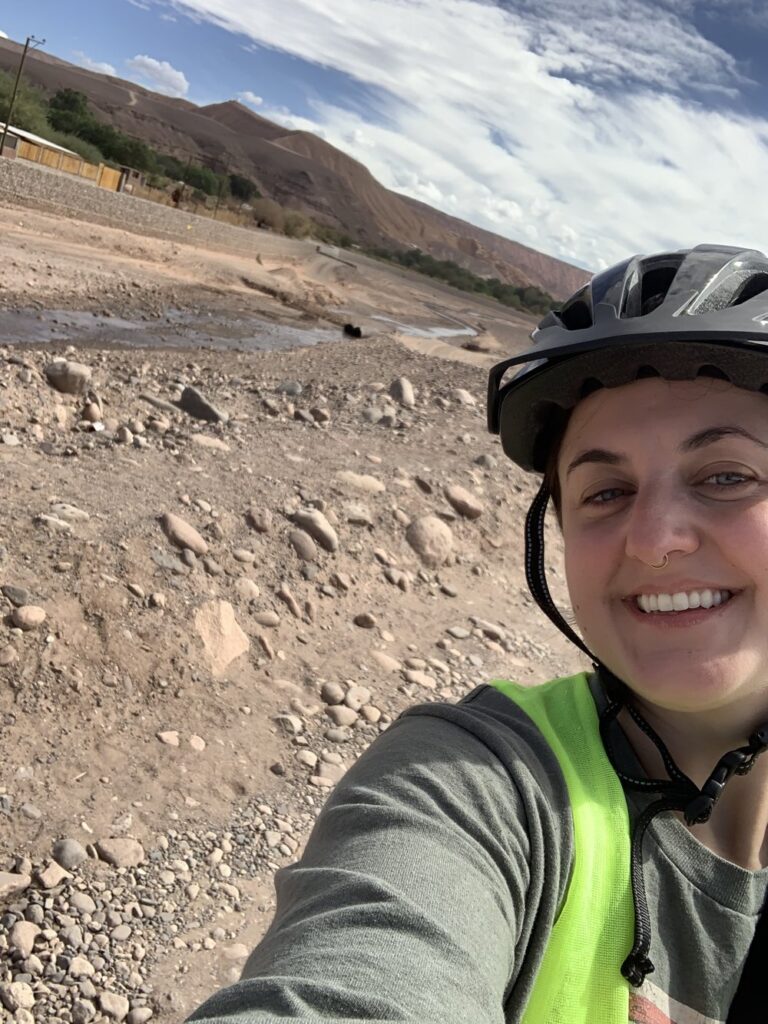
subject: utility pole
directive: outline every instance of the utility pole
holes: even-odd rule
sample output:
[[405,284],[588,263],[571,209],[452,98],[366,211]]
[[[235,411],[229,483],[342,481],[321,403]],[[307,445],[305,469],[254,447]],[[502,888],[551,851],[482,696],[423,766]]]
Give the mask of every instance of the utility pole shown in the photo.
[[19,63],[9,107],[2,134],[0,138],[0,156],[2,158],[6,139],[11,120],[17,94],[25,60],[31,43],[33,48],[39,45],[45,45],[46,39],[37,40],[34,36],[27,36]]

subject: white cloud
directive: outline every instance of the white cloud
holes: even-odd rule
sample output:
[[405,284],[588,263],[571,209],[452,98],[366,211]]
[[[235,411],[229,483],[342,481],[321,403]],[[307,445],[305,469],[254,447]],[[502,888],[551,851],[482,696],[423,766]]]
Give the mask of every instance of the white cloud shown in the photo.
[[112,76],[116,76],[116,68],[107,62],[103,62],[95,61],[81,51],[75,51],[73,55],[77,64],[82,67],[92,71]]
[[189,90],[189,83],[183,72],[176,69],[167,61],[161,61],[146,55],[138,55],[124,63],[134,74],[134,80],[147,87],[168,96],[177,97],[185,97]]
[[149,4],[144,2],[141,0],[126,0],[129,4],[141,10],[148,11],[151,9]]
[[244,103],[252,107],[261,107],[264,101],[263,98],[257,95],[252,90],[245,90],[237,94],[237,98],[241,100]]
[[7,33],[3,32],[5,31],[0,30],[0,38],[4,38],[6,39],[10,38]]
[[365,163],[383,184],[517,240],[596,268],[634,251],[648,251],[708,240],[768,246],[768,209],[748,199],[762,194],[768,170],[768,119],[728,111],[724,105],[751,87],[746,70],[734,57],[696,30],[692,17],[719,10],[724,0],[596,0],[515,0],[515,8],[486,0],[334,0],[332,14],[326,0],[264,0],[256,7],[237,0],[174,0],[174,9],[212,22],[255,42],[346,74],[366,88],[364,99],[351,87],[349,103],[313,102],[311,119],[282,111],[259,111],[290,128],[312,130]]

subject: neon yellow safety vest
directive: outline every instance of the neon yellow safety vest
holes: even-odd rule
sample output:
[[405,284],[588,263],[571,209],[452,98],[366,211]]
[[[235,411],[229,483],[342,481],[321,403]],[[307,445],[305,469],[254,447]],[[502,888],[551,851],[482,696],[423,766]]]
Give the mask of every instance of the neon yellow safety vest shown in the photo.
[[634,922],[630,867],[630,824],[624,791],[603,747],[599,731],[598,715],[585,673],[531,688],[500,679],[490,684],[515,702],[536,724],[557,757],[565,779],[572,810],[574,841],[573,867],[566,896],[556,920],[523,1019],[523,1024],[627,1024],[629,1011],[629,985],[619,971],[632,946]]

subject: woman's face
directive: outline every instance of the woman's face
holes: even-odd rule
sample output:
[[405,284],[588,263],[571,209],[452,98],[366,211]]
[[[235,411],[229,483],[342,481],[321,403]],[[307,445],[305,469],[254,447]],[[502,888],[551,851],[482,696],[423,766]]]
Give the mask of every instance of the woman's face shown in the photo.
[[[649,378],[618,388],[599,390],[579,404],[570,418],[558,460],[567,582],[576,619],[592,652],[643,698],[671,710],[711,710],[768,687],[768,398],[719,381],[670,382]],[[668,555],[668,564],[659,570],[650,567]]]

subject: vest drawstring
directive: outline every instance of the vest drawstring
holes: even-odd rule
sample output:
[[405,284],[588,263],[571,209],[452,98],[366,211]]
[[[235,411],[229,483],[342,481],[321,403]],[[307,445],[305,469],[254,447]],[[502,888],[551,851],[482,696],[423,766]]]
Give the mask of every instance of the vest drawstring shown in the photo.
[[[756,759],[768,746],[768,724],[752,733],[747,745],[728,752],[720,759],[701,789],[677,767],[662,739],[636,709],[625,702],[626,686],[602,666],[598,669],[609,701],[600,717],[600,733],[607,756],[623,785],[635,791],[662,793],[661,798],[647,806],[635,821],[631,842],[631,879],[635,917],[634,944],[621,969],[622,975],[637,988],[655,968],[649,956],[652,932],[643,874],[642,847],[644,836],[653,818],[666,811],[682,811],[688,826],[707,822],[727,782],[733,774],[744,775],[750,771]],[[618,766],[611,732],[624,705],[641,730],[654,742],[662,757],[670,779],[644,779],[627,775]]]

